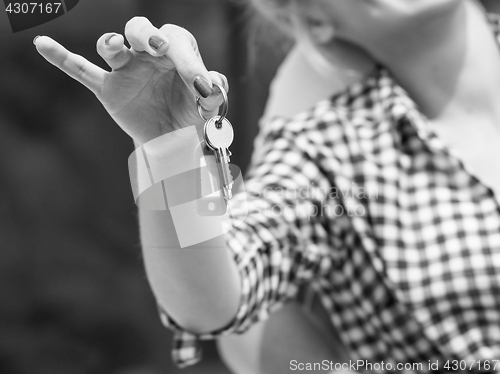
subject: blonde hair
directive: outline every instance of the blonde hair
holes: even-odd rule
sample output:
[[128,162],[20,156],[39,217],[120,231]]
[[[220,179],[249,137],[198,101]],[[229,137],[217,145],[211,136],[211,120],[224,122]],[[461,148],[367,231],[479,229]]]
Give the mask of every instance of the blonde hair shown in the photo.
[[[263,34],[264,38],[257,37],[254,41],[262,40],[267,43],[270,42],[281,47],[281,52],[287,52],[294,43],[296,44],[298,49],[302,51],[303,56],[309,61],[309,66],[321,76],[336,76],[345,83],[357,80],[363,74],[366,69],[371,69],[371,64],[364,63],[364,58],[345,50],[340,51],[337,49],[333,54],[329,53],[327,58],[320,50],[311,39],[307,25],[300,18],[298,12],[299,0],[245,0],[252,6],[255,11],[255,17],[261,21],[267,23],[267,31],[270,31],[270,27],[274,28],[276,35],[281,35],[281,39],[288,41],[285,51],[282,44],[276,43],[276,39],[269,37],[269,32]],[[260,29],[257,25],[254,30]]]
[[295,42],[294,30],[291,23],[289,7],[293,0],[234,0],[245,6],[246,12],[246,31],[248,46],[248,66],[252,69],[258,68],[260,65],[259,61],[265,60],[270,57],[272,61],[280,61],[290,50]]
[[277,29],[284,37],[292,39],[293,37],[293,29],[291,16],[292,14],[291,9],[293,0],[246,0],[254,10],[253,18],[259,20],[257,22],[266,23],[268,27]]
[[[288,13],[292,0],[249,0],[250,3],[259,11],[261,15],[274,21],[276,21],[276,16],[278,17],[278,21],[282,20],[286,22],[287,13]],[[284,16],[284,19],[279,19]]]
[[[333,72],[334,70],[330,63],[325,59],[313,45],[307,35],[306,27],[298,21],[295,6],[295,0],[247,0],[255,11],[254,20],[253,28],[254,32],[261,33],[265,36],[264,41],[269,42],[275,45],[280,45],[280,42],[287,41],[286,48],[278,52],[284,52],[288,51],[293,43],[297,44],[302,51],[306,59],[310,61],[310,66],[324,74]],[[274,29],[275,35],[271,39],[269,36],[271,29]],[[257,36],[255,42],[261,39]]]

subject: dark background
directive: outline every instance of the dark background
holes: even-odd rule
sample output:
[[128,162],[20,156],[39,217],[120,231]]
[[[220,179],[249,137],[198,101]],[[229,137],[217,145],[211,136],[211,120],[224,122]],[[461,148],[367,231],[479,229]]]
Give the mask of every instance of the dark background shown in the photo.
[[[255,31],[246,21],[246,13],[240,5],[224,0],[83,0],[66,15],[41,26],[13,34],[4,11],[0,16],[0,353],[0,374],[136,374],[179,373],[170,360],[171,333],[161,326],[153,297],[146,280],[141,259],[135,207],[129,183],[127,160],[133,149],[132,141],[117,127],[91,93],[44,60],[35,50],[31,40],[38,34],[51,36],[72,51],[82,55],[100,66],[106,67],[95,51],[95,43],[102,33],[113,31],[121,33],[127,20],[136,15],[146,16],[158,27],[165,23],[176,23],[190,30],[198,40],[207,68],[227,75],[231,86],[229,117],[236,129],[232,161],[244,170],[249,160],[252,142],[267,94],[268,83],[282,55],[282,42],[277,42],[258,47],[247,39],[248,30]],[[227,373],[218,359],[213,343],[204,343],[205,360],[194,368],[184,369],[183,373]],[[259,32],[269,41],[269,29]]]
[[[197,38],[207,67],[227,75],[231,86],[229,117],[236,130],[232,161],[243,169],[248,165],[252,142],[267,94],[268,84],[285,49],[281,40],[270,37],[273,31],[249,26],[244,8],[227,0],[82,0],[68,14],[47,24],[15,34],[11,31],[5,11],[0,16],[0,374],[88,374],[227,373],[218,360],[213,343],[204,343],[205,359],[202,364],[181,371],[174,368],[170,359],[171,334],[161,326],[152,295],[146,280],[141,260],[135,208],[129,183],[127,160],[133,149],[132,141],[115,125],[92,94],[49,64],[36,51],[31,40],[38,34],[51,36],[73,51],[101,66],[106,67],[95,51],[95,42],[103,33],[113,31],[122,33],[125,22],[136,14],[146,16],[157,26],[167,23],[176,23],[190,30]],[[267,41],[267,45],[254,44],[261,39]],[[498,6],[499,0],[489,0],[491,4]]]

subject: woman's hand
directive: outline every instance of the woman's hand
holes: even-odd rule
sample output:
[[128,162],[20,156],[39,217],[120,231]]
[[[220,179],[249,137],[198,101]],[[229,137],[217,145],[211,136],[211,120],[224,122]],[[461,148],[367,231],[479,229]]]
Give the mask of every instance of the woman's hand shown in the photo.
[[124,44],[124,36],[113,33],[104,34],[97,42],[97,51],[113,71],[109,72],[89,62],[81,56],[71,53],[49,37],[39,37],[34,41],[38,52],[50,62],[91,90],[97,97],[111,116],[121,128],[139,144],[179,128],[203,123],[198,113],[196,101],[196,96],[201,97],[201,103],[206,117],[216,114],[218,108],[222,102],[222,96],[217,88],[212,89],[212,84],[216,83],[228,90],[226,77],[215,72],[208,72],[203,63],[194,37],[186,30],[178,26],[168,24],[157,29],[145,17],[134,17],[126,24],[125,35],[132,48],[128,49]]

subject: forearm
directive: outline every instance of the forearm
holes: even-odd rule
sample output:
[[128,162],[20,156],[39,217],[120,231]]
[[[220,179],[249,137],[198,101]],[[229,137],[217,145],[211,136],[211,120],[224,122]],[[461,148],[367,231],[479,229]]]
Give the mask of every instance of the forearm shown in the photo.
[[139,217],[142,247],[147,276],[158,302],[178,324],[189,331],[198,333],[216,330],[225,326],[233,319],[236,314],[241,296],[240,279],[237,266],[222,236],[200,244],[184,248],[180,248],[169,211],[150,211],[139,209]]
[[[97,50],[112,70],[106,71],[88,61],[81,56],[71,53],[49,37],[39,37],[34,40],[37,49],[47,60],[84,85],[94,93],[115,121],[136,142],[136,147],[143,146],[129,158],[133,196],[138,205],[144,204],[139,210],[144,256],[148,277],[159,303],[180,326],[195,332],[217,329],[228,323],[235,314],[240,300],[240,281],[236,264],[221,239],[212,240],[211,247],[207,248],[206,236],[195,238],[202,243],[195,247],[190,247],[190,231],[184,231],[181,240],[183,249],[176,243],[172,246],[172,238],[177,238],[168,212],[156,194],[150,195],[148,191],[155,188],[160,182],[197,167],[183,162],[195,164],[193,150],[183,142],[182,134],[188,133],[187,142],[196,146],[200,143],[199,132],[191,130],[189,125],[202,127],[203,123],[198,117],[195,97],[199,97],[206,118],[216,115],[223,98],[211,89],[214,83],[228,89],[226,78],[215,72],[208,72],[200,58],[194,37],[186,29],[173,25],[165,25],[161,29],[155,28],[145,17],[134,17],[125,25],[126,37],[132,48],[126,47],[124,36],[114,33],[103,34],[97,43]],[[184,158],[179,156],[179,148],[192,152]],[[158,139],[160,134],[172,134],[166,139]],[[169,123],[169,119],[175,119],[176,123]]]
[[[137,169],[142,171],[131,175],[132,181],[138,181],[140,176],[145,179],[144,185],[149,186],[149,175],[162,179],[169,175],[181,175],[186,176],[181,178],[169,178],[153,185],[143,192],[138,199],[141,240],[147,275],[153,291],[159,304],[180,327],[192,332],[198,333],[216,330],[228,324],[236,314],[241,294],[238,269],[222,235],[207,241],[215,235],[211,231],[206,235],[210,224],[218,225],[223,222],[216,217],[207,217],[207,221],[196,221],[200,218],[192,206],[183,208],[181,216],[176,215],[176,224],[181,227],[182,233],[176,231],[165,195],[171,204],[175,204],[174,200],[181,195],[191,202],[194,198],[196,180],[191,173],[185,173],[184,170],[195,170],[197,165],[193,163],[199,141],[192,127],[164,136],[145,150],[149,171],[145,173],[139,161],[142,151],[136,153],[139,157],[131,159],[131,164],[139,164]],[[147,199],[141,201],[142,196]]]

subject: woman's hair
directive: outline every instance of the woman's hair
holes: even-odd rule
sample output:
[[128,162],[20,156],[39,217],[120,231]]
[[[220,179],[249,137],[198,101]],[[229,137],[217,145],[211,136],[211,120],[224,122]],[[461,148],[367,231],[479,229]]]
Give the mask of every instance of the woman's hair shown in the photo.
[[[311,67],[323,76],[337,76],[346,82],[354,80],[361,74],[353,61],[359,61],[359,57],[354,56],[346,60],[345,52],[337,50],[333,53],[324,54],[320,46],[316,45],[309,35],[309,26],[304,20],[300,19],[298,5],[299,0],[244,0],[253,11],[250,17],[249,30],[250,60],[256,63],[256,52],[263,45],[271,46],[273,53],[284,57],[294,43],[296,42],[298,48]],[[304,3],[311,0],[304,0]]]
[[290,17],[290,6],[294,0],[238,0],[245,4],[247,9],[247,34],[248,40],[250,65],[254,65],[258,59],[258,56],[272,53],[274,58],[282,59],[295,42],[294,33]]
[[282,32],[286,34],[290,37],[293,35],[289,34],[292,32],[291,26],[290,9],[293,0],[247,0],[253,7],[258,15],[264,19]]
[[250,6],[251,13],[249,16],[249,57],[252,65],[258,61],[259,50],[267,53],[271,52],[275,58],[283,59],[295,42],[305,58],[309,61],[311,66],[321,74],[329,75],[334,74],[347,76],[352,73],[349,71],[340,71],[338,64],[333,63],[325,58],[313,44],[307,34],[306,26],[301,22],[297,16],[296,2],[300,0],[245,0]]

